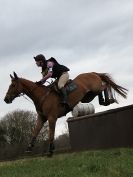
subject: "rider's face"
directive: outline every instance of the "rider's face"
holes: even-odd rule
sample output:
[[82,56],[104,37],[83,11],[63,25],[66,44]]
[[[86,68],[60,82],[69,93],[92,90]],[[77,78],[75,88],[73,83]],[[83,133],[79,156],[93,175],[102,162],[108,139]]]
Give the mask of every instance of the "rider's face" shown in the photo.
[[41,61],[36,61],[36,65],[39,67],[42,67],[43,66],[43,62],[40,60]]

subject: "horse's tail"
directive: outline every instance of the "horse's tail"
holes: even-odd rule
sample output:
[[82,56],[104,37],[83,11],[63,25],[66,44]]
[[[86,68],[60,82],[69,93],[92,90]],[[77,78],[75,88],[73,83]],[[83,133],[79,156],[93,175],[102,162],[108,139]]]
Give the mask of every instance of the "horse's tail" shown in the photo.
[[125,88],[121,86],[116,84],[113,80],[111,76],[107,73],[97,73],[95,74],[99,75],[102,80],[103,81],[108,85],[106,86],[112,87],[114,90],[115,91],[122,96],[122,97],[127,98],[127,91],[129,91]]

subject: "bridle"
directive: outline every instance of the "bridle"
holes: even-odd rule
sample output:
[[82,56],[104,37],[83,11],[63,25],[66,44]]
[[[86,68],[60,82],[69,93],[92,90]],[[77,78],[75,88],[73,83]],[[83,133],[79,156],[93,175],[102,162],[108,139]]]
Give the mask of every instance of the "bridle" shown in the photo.
[[[17,98],[18,97],[22,97],[21,96],[31,103],[34,104],[32,101],[25,96],[27,94],[24,93],[20,93],[20,91],[17,89],[16,89],[18,93],[19,93],[21,94],[18,94]],[[44,100],[45,102],[45,100],[51,91],[51,89],[49,89],[46,93],[41,99],[41,104]],[[32,86],[34,87],[30,89],[29,92],[33,92],[34,90],[38,88],[37,84],[36,86]],[[46,81],[47,82],[49,83],[47,84],[52,84],[50,82]],[[16,98],[16,97],[15,97],[15,98]]]
[[[37,108],[39,106],[40,108],[40,104],[41,106],[43,102],[44,102],[51,91],[50,87],[47,91],[46,89],[46,93],[41,97],[41,99],[36,102],[37,101],[33,99],[35,98],[32,99],[32,97],[30,97],[30,94],[32,96],[34,89],[35,90],[39,87],[36,85],[35,84],[30,86],[30,89],[26,84],[26,83],[20,81],[22,80],[18,80],[18,83],[22,84],[22,88],[23,86],[22,90],[18,88],[20,87],[16,86],[15,88],[15,91],[10,93],[10,92],[8,93],[7,91],[6,97],[11,103],[15,98],[19,97],[23,96],[22,97],[28,101],[33,104],[36,104],[34,103],[38,104]],[[27,96],[29,97],[31,98],[31,99],[27,98],[28,97]],[[49,81],[48,84],[50,85]],[[26,97],[25,95],[26,95],[27,95]]]

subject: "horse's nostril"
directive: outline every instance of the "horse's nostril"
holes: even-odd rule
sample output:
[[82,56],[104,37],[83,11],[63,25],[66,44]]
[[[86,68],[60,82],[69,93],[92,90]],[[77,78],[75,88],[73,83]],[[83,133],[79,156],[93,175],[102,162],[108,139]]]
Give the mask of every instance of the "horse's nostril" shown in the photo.
[[7,102],[8,102],[8,100],[5,96],[4,101]]
[[10,103],[10,100],[9,99],[5,97],[4,100],[6,103]]

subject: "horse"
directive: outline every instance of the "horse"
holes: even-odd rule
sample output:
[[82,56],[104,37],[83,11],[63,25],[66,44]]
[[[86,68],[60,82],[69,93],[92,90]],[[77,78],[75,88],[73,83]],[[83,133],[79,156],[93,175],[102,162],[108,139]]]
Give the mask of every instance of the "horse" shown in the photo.
[[[92,101],[97,95],[99,98],[99,104],[106,106],[113,103],[118,101],[113,97],[112,90],[116,92],[124,98],[128,97],[127,96],[127,89],[115,83],[109,74],[105,73],[97,73],[93,72],[89,73],[84,73],[80,74],[75,78],[71,81],[76,85],[76,89],[70,92],[68,96],[69,107],[70,109],[66,108],[62,103],[61,105],[61,98],[58,92],[53,89],[53,87],[42,85],[38,85],[34,82],[23,78],[18,77],[18,76],[14,71],[13,75],[10,74],[11,79],[11,83],[9,87],[5,96],[4,100],[7,104],[12,103],[13,100],[17,97],[21,96],[21,94],[24,94],[28,96],[33,102],[35,106],[37,114],[37,120],[36,125],[33,132],[32,138],[29,144],[28,143],[27,151],[31,151],[35,144],[36,139],[45,122],[48,121],[49,125],[49,144],[48,148],[47,153],[48,156],[52,156],[54,151],[54,141],[55,127],[57,119],[65,115],[71,110],[81,101],[82,102],[88,102]],[[105,101],[102,94],[102,93],[103,92],[105,92]],[[110,94],[111,100],[109,97]]]

